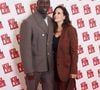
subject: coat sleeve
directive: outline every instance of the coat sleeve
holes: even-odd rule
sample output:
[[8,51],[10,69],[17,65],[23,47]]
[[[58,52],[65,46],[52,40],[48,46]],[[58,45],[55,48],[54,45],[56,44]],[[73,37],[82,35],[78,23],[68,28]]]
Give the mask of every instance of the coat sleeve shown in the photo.
[[69,31],[70,43],[70,47],[71,61],[71,74],[77,74],[77,69],[78,55],[77,51],[78,47],[78,41],[76,29],[72,27]]
[[21,37],[20,42],[20,51],[23,64],[25,72],[25,73],[29,73],[34,72],[33,67],[32,63],[33,65],[32,60],[32,42],[31,44],[32,40],[31,42],[32,38],[32,30],[30,25],[27,21],[23,21],[22,25],[21,23],[20,34]]

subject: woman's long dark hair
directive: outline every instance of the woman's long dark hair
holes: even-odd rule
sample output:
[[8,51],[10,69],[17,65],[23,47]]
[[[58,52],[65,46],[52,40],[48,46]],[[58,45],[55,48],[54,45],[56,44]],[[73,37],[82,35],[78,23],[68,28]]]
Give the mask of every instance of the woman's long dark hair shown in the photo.
[[58,27],[57,23],[54,21],[54,17],[56,9],[60,8],[62,10],[65,17],[65,19],[62,25],[63,29],[64,30],[65,30],[66,26],[70,24],[71,24],[71,22],[69,18],[69,14],[65,7],[63,6],[58,6],[54,9],[53,16],[54,27],[54,31],[55,33]]

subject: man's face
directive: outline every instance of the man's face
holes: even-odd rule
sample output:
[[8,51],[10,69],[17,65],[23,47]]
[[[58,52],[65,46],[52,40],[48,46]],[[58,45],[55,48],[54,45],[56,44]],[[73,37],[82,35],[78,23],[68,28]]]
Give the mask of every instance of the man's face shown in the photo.
[[47,13],[47,12],[50,7],[50,0],[38,0],[37,5],[39,12],[44,13],[42,14],[46,13]]

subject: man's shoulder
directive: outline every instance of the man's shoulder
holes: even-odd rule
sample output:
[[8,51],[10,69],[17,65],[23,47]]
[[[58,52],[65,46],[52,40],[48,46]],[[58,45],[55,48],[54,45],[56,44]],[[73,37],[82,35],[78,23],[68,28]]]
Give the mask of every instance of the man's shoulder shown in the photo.
[[23,20],[21,25],[25,25],[23,26],[28,25],[29,25],[33,24],[35,20],[34,19],[34,14],[29,15],[26,19]]
[[34,19],[34,13],[32,13],[32,14],[28,16],[25,20],[28,21],[30,21]]
[[52,17],[48,16],[47,15],[48,20],[52,23],[53,23],[53,21]]
[[52,17],[48,16],[46,17],[49,18],[51,21],[52,19]]

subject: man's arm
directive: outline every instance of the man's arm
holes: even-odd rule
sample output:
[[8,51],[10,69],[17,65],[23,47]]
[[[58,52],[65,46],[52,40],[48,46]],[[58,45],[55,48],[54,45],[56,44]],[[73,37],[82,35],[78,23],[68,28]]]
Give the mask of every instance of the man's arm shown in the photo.
[[25,71],[25,73],[31,73],[35,70],[33,70],[32,59],[32,45],[31,47],[32,43],[31,44],[32,40],[31,42],[32,38],[31,40],[32,36],[32,31],[31,27],[27,21],[23,21],[22,25],[21,23],[20,34],[21,38],[20,43],[20,48],[21,56],[23,63]]

